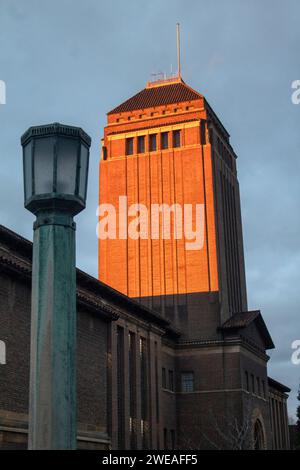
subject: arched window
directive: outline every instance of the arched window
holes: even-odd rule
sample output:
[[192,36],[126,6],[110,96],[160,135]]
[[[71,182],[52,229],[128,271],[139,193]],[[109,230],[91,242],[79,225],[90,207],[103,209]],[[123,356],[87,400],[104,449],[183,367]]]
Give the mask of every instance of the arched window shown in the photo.
[[254,449],[257,450],[261,450],[265,449],[265,441],[263,428],[260,420],[258,419],[257,419],[254,426]]
[[4,365],[5,363],[6,365],[6,346],[4,342],[0,340],[0,364]]

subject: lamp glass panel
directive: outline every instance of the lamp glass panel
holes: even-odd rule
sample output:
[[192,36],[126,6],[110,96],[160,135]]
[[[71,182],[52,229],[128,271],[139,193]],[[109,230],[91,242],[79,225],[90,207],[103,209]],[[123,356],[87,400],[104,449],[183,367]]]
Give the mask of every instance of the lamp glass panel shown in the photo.
[[53,179],[54,157],[54,149],[55,139],[52,137],[47,137],[43,138],[35,139],[34,155],[34,174],[35,194],[37,195],[51,193],[53,192]]
[[86,200],[87,184],[87,177],[89,158],[89,151],[87,147],[85,145],[81,144],[80,170],[79,189],[79,196],[84,200]]
[[24,167],[24,185],[25,201],[31,197],[32,195],[32,160],[31,156],[32,152],[32,142],[30,142],[24,147],[23,151]]
[[78,145],[78,141],[74,139],[62,138],[58,138],[57,171],[57,192],[63,194],[74,195],[76,186],[77,161]]

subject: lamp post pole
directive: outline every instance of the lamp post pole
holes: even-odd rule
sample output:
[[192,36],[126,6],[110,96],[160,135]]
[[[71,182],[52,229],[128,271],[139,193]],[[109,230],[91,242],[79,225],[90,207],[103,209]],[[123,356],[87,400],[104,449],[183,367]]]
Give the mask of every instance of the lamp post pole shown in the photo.
[[32,304],[31,337],[29,436],[29,449],[76,449],[76,443],[76,293],[75,248],[75,225],[72,216],[55,211],[51,212],[42,211],[37,217],[34,227],[33,261],[32,276]]
[[[81,129],[57,124],[52,125],[29,129],[22,138],[24,161],[25,207],[35,214],[32,275],[31,340],[29,415],[29,430],[28,449],[76,449],[76,279],[75,256],[75,225],[73,217],[85,207],[90,139]],[[64,172],[61,176],[60,169]]]

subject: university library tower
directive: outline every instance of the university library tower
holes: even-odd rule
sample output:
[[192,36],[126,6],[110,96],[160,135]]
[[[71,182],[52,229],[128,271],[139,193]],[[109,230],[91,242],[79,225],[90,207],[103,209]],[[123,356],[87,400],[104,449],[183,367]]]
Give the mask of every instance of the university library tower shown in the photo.
[[[143,305],[147,310],[155,312],[169,324],[158,342],[153,328],[148,326],[143,334],[137,322],[125,319],[116,324],[116,382],[120,388],[116,403],[116,418],[124,433],[132,433],[136,406],[142,406],[141,423],[148,422],[148,434],[157,436],[151,446],[160,448],[160,432],[164,445],[182,448],[228,448],[237,447],[272,448],[289,446],[285,402],[288,389],[267,377],[267,350],[275,347],[259,310],[248,312],[247,301],[239,188],[236,165],[237,157],[230,143],[229,134],[203,96],[189,86],[179,76],[147,83],[147,87],[108,113],[108,120],[104,132],[100,165],[100,204],[112,204],[116,211],[116,238],[99,239],[99,280]],[[158,229],[154,238],[150,228],[147,236],[134,237],[118,236],[120,230],[124,235],[132,219],[131,214],[119,221],[120,196],[126,196],[128,208],[133,204],[141,204],[147,208],[148,228],[153,222],[153,205],[168,207],[165,220],[160,212]],[[176,213],[173,205],[192,205],[194,225],[196,204],[201,206],[203,241],[200,247],[189,250],[184,230],[181,238],[176,233],[176,217],[185,213]],[[132,338],[141,337],[138,345],[142,360],[141,368],[136,369],[136,354],[132,365]],[[136,391],[136,374],[141,376],[140,391]],[[163,235],[166,221],[170,222],[169,236]],[[233,428],[236,418],[239,422],[239,430]],[[275,431],[280,430],[280,439]]]
[[[289,447],[287,408],[288,388],[267,375],[268,350],[275,347],[259,310],[249,311],[247,305],[239,189],[236,171],[236,156],[229,142],[229,135],[202,95],[192,89],[179,77],[150,83],[146,88],[110,112],[104,134],[100,167],[100,222],[111,222],[109,234],[99,238],[99,280],[77,269],[77,447],[81,449],[285,449]],[[30,353],[32,243],[0,224],[0,449],[23,449],[27,447]]]

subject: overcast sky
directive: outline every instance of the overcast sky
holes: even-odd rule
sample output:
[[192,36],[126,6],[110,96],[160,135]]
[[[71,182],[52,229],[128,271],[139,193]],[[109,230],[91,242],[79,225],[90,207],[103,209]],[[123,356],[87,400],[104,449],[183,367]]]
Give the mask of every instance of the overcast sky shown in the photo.
[[277,348],[270,353],[269,375],[293,388],[289,406],[289,414],[295,414],[297,389],[300,376],[300,367],[291,363],[291,342],[300,338],[300,288],[299,277],[300,255],[299,239],[300,159],[300,106],[291,103],[291,82],[300,78],[299,46],[300,42],[300,0],[210,0],[126,0],[0,0],[0,80],[5,80],[7,88],[7,104],[0,106],[0,223],[31,239],[33,216],[23,209],[23,192],[20,136],[29,126],[57,121],[82,127],[93,137],[87,209],[77,219],[77,265],[92,275],[97,275],[97,242],[95,234],[100,144],[107,111],[142,89],[153,73],[174,71],[176,67],[176,22],[181,22],[182,38],[182,76],[187,83],[205,96],[231,135],[231,142],[238,155],[238,169],[241,192],[249,309],[261,309]]

